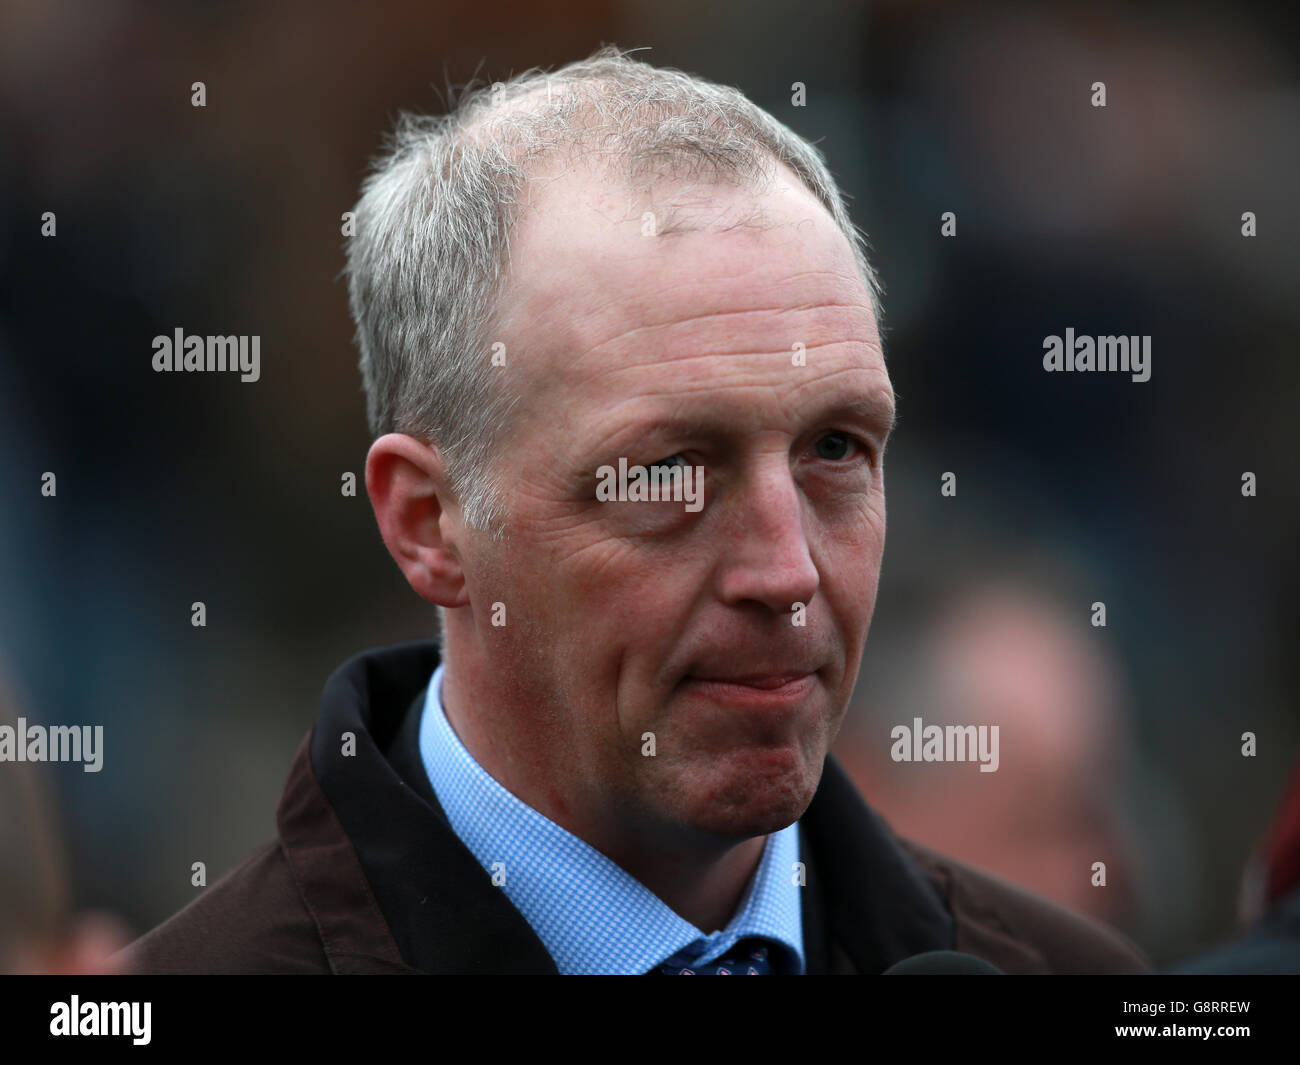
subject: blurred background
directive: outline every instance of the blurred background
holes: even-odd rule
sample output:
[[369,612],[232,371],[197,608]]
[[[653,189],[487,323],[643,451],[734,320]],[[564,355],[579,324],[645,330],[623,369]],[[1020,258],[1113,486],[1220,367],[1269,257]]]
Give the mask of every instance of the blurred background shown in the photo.
[[[60,884],[6,897],[55,899],[63,917],[107,911],[134,935],[194,898],[190,864],[205,861],[209,883],[274,830],[274,812],[291,757],[329,672],[360,649],[432,634],[433,613],[407,586],[381,544],[361,482],[368,437],[343,283],[340,219],[398,109],[441,111],[451,87],[581,58],[605,41],[738,88],[822,149],[869,237],[886,287],[886,356],[901,403],[887,464],[889,535],[875,621],[837,754],[897,830],[1120,926],[1159,962],[1178,960],[1227,936],[1257,907],[1251,872],[1299,746],[1300,482],[1293,445],[1300,386],[1296,249],[1300,244],[1297,40],[1287,4],[832,2],[634,0],[461,4],[0,0],[0,653],[14,717],[105,727],[104,769],[47,766],[48,810],[65,844]],[[918,715],[928,723],[1002,723],[1001,769],[891,763],[889,729]],[[152,338],[175,330],[262,336],[262,380],[151,372]],[[1042,338],[1070,326],[1083,334],[1151,334],[1152,379],[1042,372]],[[36,868],[17,860],[2,867],[12,883]],[[944,211],[957,214],[957,238],[939,236]],[[1092,887],[1092,862],[1107,862],[1107,887]],[[0,817],[38,824],[8,799]],[[1090,625],[1092,602],[1106,603],[1107,627]],[[1090,106],[1093,82],[1106,83],[1107,107]],[[1257,497],[1241,497],[1243,472],[1257,474]],[[956,497],[939,496],[945,471],[957,473]],[[43,472],[57,473],[57,496],[40,495]],[[206,83],[207,107],[190,106],[194,81]],[[1243,731],[1259,737],[1256,757],[1241,756]],[[193,601],[206,603],[207,627],[191,626]],[[1258,236],[1241,235],[1244,211],[1256,213]],[[57,237],[41,236],[45,211],[57,215]],[[28,926],[53,928],[52,902]],[[355,498],[339,492],[348,471],[361,485]]]

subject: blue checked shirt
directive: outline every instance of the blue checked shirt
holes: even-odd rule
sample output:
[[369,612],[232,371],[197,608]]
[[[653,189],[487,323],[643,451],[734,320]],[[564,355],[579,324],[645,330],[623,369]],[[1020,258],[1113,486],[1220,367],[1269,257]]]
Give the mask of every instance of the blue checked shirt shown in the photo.
[[448,722],[441,702],[442,664],[433,673],[423,710],[419,737],[421,758],[434,791],[454,831],[488,872],[504,873],[502,889],[532,927],[563,974],[645,974],[683,950],[692,964],[703,965],[721,958],[741,938],[756,936],[772,939],[788,950],[773,952],[773,971],[804,973],[800,890],[792,873],[799,858],[797,822],[769,836],[758,869],[735,915],[724,930],[708,934],[684,919],[618,865],[514,796],[476,762]]

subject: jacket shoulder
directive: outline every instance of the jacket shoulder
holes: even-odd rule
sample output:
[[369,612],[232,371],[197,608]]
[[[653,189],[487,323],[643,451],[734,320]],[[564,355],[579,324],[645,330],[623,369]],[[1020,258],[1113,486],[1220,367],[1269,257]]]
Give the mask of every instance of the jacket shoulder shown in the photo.
[[956,950],[982,957],[1009,973],[1103,974],[1146,972],[1152,967],[1139,948],[1117,930],[1097,920],[1072,911],[991,874],[952,859],[911,840],[899,837],[898,842],[915,858],[945,898],[956,924]]
[[128,972],[166,974],[219,973],[329,973],[331,969],[313,919],[301,900],[278,840],[261,845],[177,913],[126,947],[115,959]]

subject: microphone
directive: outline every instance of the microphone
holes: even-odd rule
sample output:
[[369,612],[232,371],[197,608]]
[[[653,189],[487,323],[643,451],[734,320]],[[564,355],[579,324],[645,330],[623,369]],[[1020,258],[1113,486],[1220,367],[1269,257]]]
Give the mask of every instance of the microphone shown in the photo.
[[931,951],[912,956],[896,963],[885,970],[883,975],[1005,975],[1002,971],[987,961],[970,954],[953,951]]

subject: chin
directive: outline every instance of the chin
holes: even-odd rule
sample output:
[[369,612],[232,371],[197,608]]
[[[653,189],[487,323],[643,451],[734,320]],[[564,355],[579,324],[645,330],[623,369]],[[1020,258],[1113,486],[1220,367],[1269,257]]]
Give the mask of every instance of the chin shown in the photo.
[[820,779],[820,762],[811,770],[799,756],[774,760],[766,754],[756,765],[752,759],[742,758],[730,764],[716,764],[701,772],[700,779],[686,784],[691,808],[688,821],[699,830],[733,838],[750,838],[778,831],[798,820],[810,804]]
[[702,810],[691,821],[692,826],[701,832],[738,841],[766,835],[782,830],[797,821],[807,807],[807,803],[783,804],[756,804],[749,807],[724,810]]

